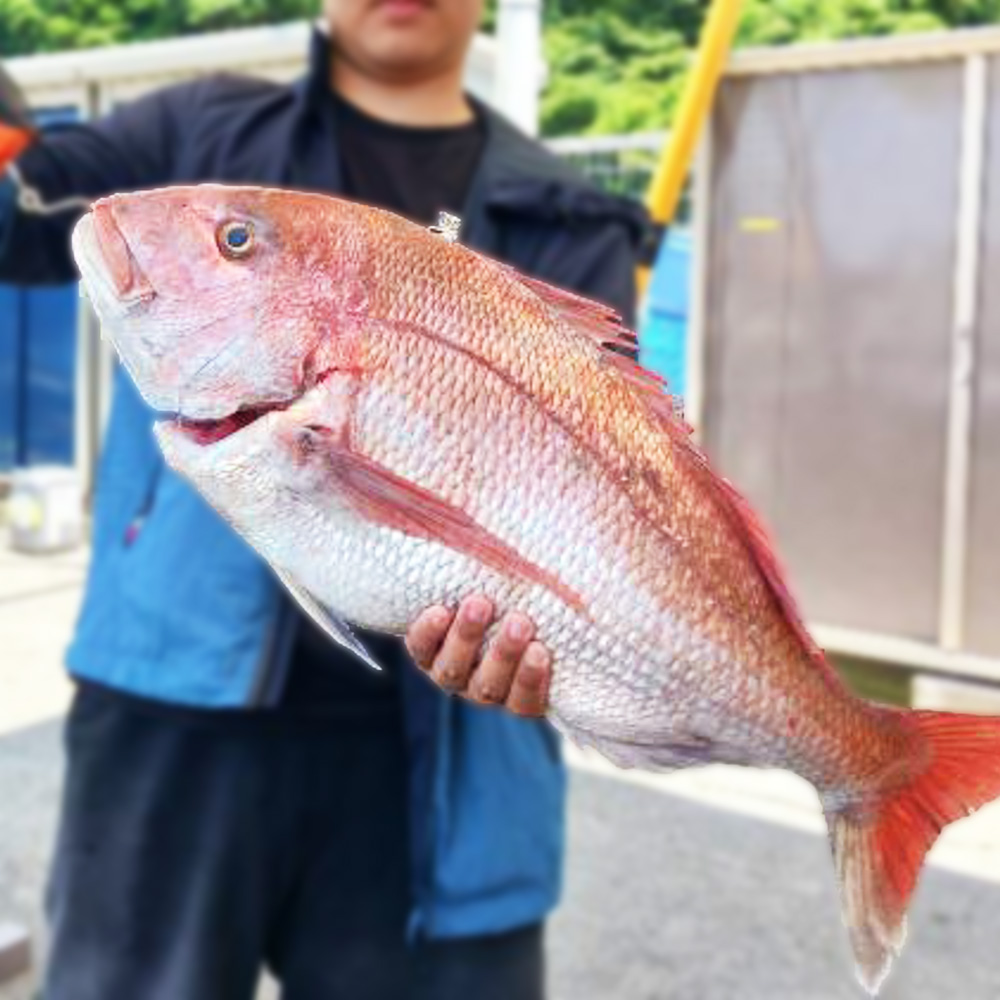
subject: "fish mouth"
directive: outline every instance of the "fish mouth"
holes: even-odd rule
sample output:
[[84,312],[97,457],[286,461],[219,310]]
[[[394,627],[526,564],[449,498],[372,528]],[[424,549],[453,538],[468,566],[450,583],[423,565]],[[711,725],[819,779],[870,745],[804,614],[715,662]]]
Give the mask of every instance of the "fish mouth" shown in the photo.
[[173,430],[187,442],[203,449],[219,444],[242,433],[270,414],[284,411],[294,406],[335,373],[336,369],[330,369],[310,378],[294,396],[283,399],[245,404],[228,414],[220,417],[193,419],[180,413],[165,415],[162,422],[171,424]]
[[202,448],[210,447],[235,436],[257,422],[268,414],[285,410],[296,401],[297,398],[271,403],[243,406],[225,417],[212,419],[191,419],[179,414],[173,415],[169,421],[175,430],[190,443]]

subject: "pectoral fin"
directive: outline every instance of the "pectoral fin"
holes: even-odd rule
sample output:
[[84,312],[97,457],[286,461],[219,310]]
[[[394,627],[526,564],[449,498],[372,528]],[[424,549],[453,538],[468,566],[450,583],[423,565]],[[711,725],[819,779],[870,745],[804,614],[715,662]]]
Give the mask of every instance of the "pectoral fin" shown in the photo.
[[430,540],[470,556],[495,571],[544,586],[577,610],[586,612],[581,597],[551,573],[527,559],[505,542],[478,523],[467,512],[352,450],[328,434],[327,443],[330,465],[341,491],[358,512],[368,520],[414,536]]
[[305,614],[339,645],[352,653],[377,672],[382,672],[381,667],[351,630],[350,626],[335,612],[317,599],[307,590],[292,580],[290,576],[282,570],[272,567],[278,578]]

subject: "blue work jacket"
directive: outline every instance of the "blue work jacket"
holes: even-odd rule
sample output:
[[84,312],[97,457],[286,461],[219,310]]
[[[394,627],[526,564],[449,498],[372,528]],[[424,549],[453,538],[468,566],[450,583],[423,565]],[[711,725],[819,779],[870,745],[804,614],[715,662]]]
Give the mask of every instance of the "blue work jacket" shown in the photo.
[[[118,373],[96,488],[93,553],[86,593],[67,663],[73,675],[136,696],[206,709],[265,706],[279,699],[299,617],[265,564],[193,489],[166,467],[151,434],[151,414],[127,378]],[[500,932],[542,919],[559,897],[563,848],[565,776],[557,738],[548,725],[446,698],[409,664],[401,672],[410,769],[414,931],[439,938]],[[23,176],[49,199],[205,181],[278,185],[337,193],[341,166],[328,86],[328,39],[317,31],[307,77],[289,86],[236,77],[211,77],[153,93],[96,122],[51,130],[18,161]],[[602,193],[490,110],[482,108],[488,134],[464,214],[463,241],[555,284],[587,293],[633,318],[635,256],[645,217],[629,202]],[[38,285],[75,279],[68,238],[73,217],[37,218],[16,211],[11,184],[0,185],[0,281]]]

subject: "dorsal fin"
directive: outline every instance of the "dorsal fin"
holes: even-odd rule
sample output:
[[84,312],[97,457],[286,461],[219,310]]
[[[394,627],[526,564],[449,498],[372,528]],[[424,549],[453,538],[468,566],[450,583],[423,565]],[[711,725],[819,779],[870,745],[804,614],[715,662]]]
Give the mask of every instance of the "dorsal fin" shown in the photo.
[[742,530],[742,534],[753,559],[787,620],[812,659],[830,675],[834,675],[833,669],[829,666],[824,653],[810,634],[795,600],[785,582],[786,574],[777,557],[775,548],[767,530],[749,503],[731,482],[715,473],[704,454],[688,439],[687,445],[690,451],[695,454],[708,472],[720,498],[732,513],[735,522]]
[[605,356],[606,362],[614,366],[657,415],[665,420],[672,435],[680,433],[688,437],[693,429],[683,420],[683,400],[671,395],[666,380],[657,373],[643,367],[633,360],[638,351],[638,339],[635,333],[623,325],[622,317],[611,308],[589,298],[564,290],[540,280],[523,275],[511,269],[511,273],[542,300],[554,313],[576,333],[584,335],[599,347],[624,350],[626,355],[612,349]]
[[[822,651],[808,632],[796,603],[785,582],[785,576],[768,533],[749,503],[729,481],[715,472],[706,455],[692,440],[693,428],[685,422],[675,399],[669,394],[666,382],[661,376],[642,367],[630,357],[608,350],[604,355],[604,361],[616,369],[653,416],[695,468],[702,473],[734,528],[740,536],[778,606],[811,657],[829,677],[835,676]],[[622,325],[622,318],[613,310],[595,301],[514,272],[520,281],[548,305],[570,328],[604,348],[626,348],[634,357],[638,344],[636,335]]]
[[601,346],[621,348],[634,353],[637,349],[638,342],[635,334],[622,325],[622,318],[611,308],[588,298],[564,290],[540,280],[528,277],[512,270],[518,281],[525,285],[533,292],[566,323]]

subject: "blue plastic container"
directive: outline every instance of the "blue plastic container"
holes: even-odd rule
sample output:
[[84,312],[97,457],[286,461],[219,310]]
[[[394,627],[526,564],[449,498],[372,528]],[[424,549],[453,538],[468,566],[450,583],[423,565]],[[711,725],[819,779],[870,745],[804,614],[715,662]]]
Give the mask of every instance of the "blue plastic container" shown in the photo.
[[687,335],[689,322],[690,282],[692,243],[689,232],[672,230],[662,242],[649,287],[640,323],[639,340],[641,364],[666,379],[670,392],[683,400],[685,389]]

